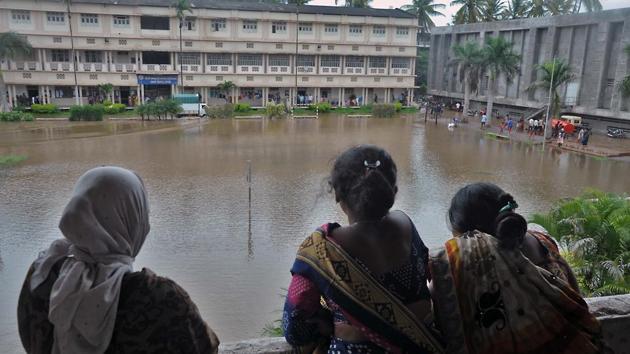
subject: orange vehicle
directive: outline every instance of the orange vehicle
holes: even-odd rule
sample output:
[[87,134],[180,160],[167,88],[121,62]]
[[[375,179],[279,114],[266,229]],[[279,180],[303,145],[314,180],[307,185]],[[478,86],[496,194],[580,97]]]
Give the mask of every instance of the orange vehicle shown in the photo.
[[569,135],[574,134],[577,128],[581,127],[582,123],[582,118],[578,116],[566,115],[562,115],[559,119],[557,118],[552,119],[552,127],[554,127],[558,124],[560,124],[560,127],[564,128],[565,133]]

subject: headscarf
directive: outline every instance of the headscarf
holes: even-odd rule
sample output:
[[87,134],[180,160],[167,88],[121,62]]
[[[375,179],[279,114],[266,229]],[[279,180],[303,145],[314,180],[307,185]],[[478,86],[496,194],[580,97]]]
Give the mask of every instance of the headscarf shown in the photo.
[[147,194],[142,179],[132,171],[117,167],[99,167],[88,171],[77,181],[72,197],[64,211],[59,226],[65,238],[54,241],[48,250],[42,253],[34,263],[34,271],[31,278],[30,287],[32,292],[46,280],[53,267],[58,261],[65,259],[51,291],[48,319],[54,326],[54,341],[52,353],[80,353],[84,354],[103,353],[108,348],[114,328],[123,275],[133,271],[132,264],[150,230]]

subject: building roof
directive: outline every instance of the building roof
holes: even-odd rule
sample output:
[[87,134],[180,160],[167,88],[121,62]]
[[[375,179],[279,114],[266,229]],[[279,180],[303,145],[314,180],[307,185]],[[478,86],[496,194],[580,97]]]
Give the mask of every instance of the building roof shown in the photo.
[[[295,13],[298,6],[294,5],[277,4],[271,3],[241,0],[191,0],[192,7],[205,9],[228,10],[256,11],[280,12],[285,13]],[[389,17],[398,18],[415,18],[413,15],[400,9],[355,8],[336,6],[317,6],[305,5],[299,7],[299,12],[306,14],[340,15],[355,16]],[[72,3],[79,4],[125,5],[128,6],[144,6],[171,7],[175,0],[72,0]],[[64,0],[54,0],[52,1],[59,2]]]

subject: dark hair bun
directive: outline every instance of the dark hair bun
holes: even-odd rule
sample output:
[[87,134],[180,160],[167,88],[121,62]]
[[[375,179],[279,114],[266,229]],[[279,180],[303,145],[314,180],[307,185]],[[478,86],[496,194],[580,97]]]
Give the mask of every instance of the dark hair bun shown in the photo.
[[520,246],[524,238],[527,231],[527,222],[522,216],[512,211],[506,211],[499,214],[495,220],[495,228],[494,235],[499,241],[501,246],[506,248],[513,249]]
[[356,214],[368,220],[373,220],[381,218],[385,216],[393,205],[395,200],[395,189],[379,169],[371,169],[366,171],[365,176],[359,179],[358,183],[353,186],[348,194],[348,203]]

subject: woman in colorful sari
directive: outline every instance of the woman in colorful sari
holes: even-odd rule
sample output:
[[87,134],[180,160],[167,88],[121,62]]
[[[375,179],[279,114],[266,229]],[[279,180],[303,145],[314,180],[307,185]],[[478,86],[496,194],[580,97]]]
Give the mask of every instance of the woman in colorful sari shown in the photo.
[[217,353],[218,339],[202,319],[195,305],[185,291],[172,280],[158,276],[148,269],[133,273],[132,263],[140,250],[150,229],[148,200],[144,184],[134,172],[119,167],[99,167],[86,172],[77,182],[71,199],[64,211],[59,226],[64,238],[54,241],[47,251],[41,253],[29,270],[19,298],[18,311],[18,323],[21,340],[27,353],[81,354],[104,353]]
[[286,340],[294,346],[303,347],[301,352],[318,352],[339,353],[440,353],[444,351],[431,330],[432,318],[430,295],[427,285],[428,252],[410,219],[401,211],[391,211],[397,190],[395,163],[387,152],[375,146],[359,146],[347,150],[336,159],[329,182],[337,201],[348,218],[348,226],[331,223],[321,226],[302,243],[291,271],[292,275],[283,315],[283,329]]
[[432,251],[430,261],[432,293],[438,326],[445,335],[448,353],[487,354],[498,353],[600,353],[603,349],[598,320],[589,313],[587,305],[580,295],[578,286],[570,267],[560,255],[556,244],[551,237],[542,232],[529,231],[525,219],[514,211],[518,207],[514,198],[493,184],[479,183],[465,186],[453,197],[448,214],[454,237],[446,242],[445,247]]

